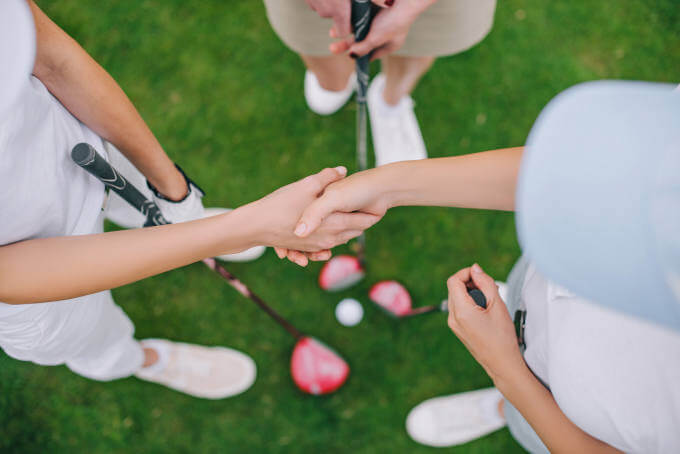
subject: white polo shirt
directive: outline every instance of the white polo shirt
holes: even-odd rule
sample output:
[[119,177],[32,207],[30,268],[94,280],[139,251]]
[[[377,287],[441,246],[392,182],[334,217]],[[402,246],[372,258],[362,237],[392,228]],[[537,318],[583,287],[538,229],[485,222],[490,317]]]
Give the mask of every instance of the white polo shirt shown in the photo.
[[645,321],[622,314],[580,298],[546,279],[530,264],[522,290],[522,295],[527,311],[525,334],[526,345],[525,358],[532,371],[549,386],[558,405],[570,420],[587,433],[621,450],[631,453],[680,453],[680,334]]
[[21,96],[12,109],[0,118],[0,246],[27,239],[93,233],[105,197],[104,186],[72,161],[70,155],[71,149],[79,142],[88,142],[99,149],[103,149],[102,140],[93,132],[74,117],[59,101],[54,98],[36,77],[27,77]]

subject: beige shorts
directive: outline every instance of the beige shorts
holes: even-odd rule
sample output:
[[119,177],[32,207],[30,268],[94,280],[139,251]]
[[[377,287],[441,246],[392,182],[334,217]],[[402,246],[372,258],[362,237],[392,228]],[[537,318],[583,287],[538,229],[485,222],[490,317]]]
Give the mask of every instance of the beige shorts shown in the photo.
[[[412,26],[405,45],[394,54],[406,56],[443,56],[459,53],[479,43],[491,30],[497,0],[440,0],[419,16]],[[268,18],[275,32],[287,46],[298,53],[308,55],[329,55],[328,46],[332,41],[328,34],[333,20],[320,18],[303,0],[264,0]]]

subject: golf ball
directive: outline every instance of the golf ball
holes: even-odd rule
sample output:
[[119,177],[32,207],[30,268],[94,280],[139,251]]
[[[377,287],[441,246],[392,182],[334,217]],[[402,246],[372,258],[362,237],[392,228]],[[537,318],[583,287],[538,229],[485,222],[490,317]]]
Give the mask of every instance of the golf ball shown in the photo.
[[355,326],[363,319],[363,308],[360,302],[355,299],[347,298],[340,301],[337,305],[335,311],[335,315],[339,323],[345,326]]

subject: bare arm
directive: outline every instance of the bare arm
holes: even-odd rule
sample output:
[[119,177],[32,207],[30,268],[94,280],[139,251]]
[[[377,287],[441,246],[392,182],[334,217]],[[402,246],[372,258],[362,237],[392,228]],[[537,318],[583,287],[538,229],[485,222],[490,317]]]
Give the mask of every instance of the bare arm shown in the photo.
[[395,164],[393,169],[386,169],[390,174],[391,185],[387,186],[388,203],[392,206],[442,206],[502,210],[513,210],[517,178],[523,147],[517,147],[453,157],[399,163]]
[[296,232],[302,236],[313,232],[327,216],[336,211],[346,212],[361,211],[381,216],[391,207],[410,205],[457,207],[502,210],[513,210],[517,178],[523,147],[517,147],[453,157],[401,162],[383,166],[355,174],[330,186],[323,195],[308,207],[301,218]]
[[[253,244],[253,233],[245,229],[247,223],[242,212],[236,210],[225,215],[186,223],[98,234],[28,240],[0,247],[0,301],[13,304],[53,301],[76,297],[123,285],[218,254],[238,252]],[[227,237],[221,232],[230,232]]]
[[160,192],[172,200],[178,200],[184,197],[188,189],[184,179],[178,171],[124,92],[107,72],[89,56],[85,50],[44,14],[32,0],[28,0],[35,21],[37,34],[37,55],[33,73],[64,106],[77,118],[97,133],[120,149]]
[[[566,417],[555,401],[551,393],[539,382],[526,365],[519,349],[513,324],[493,278],[485,273],[476,263],[471,267],[462,269],[448,279],[447,283],[449,290],[449,312],[448,325],[490,376],[499,390],[520,412],[552,453],[618,453],[619,451],[582,430]],[[472,284],[483,292],[487,300],[487,309],[483,310],[477,306],[467,293],[468,283]]]
[[509,382],[496,381],[496,385],[502,393],[524,417],[551,452],[556,454],[577,452],[590,453],[622,453],[619,450],[590,435],[571,422],[558,406],[552,395],[536,378],[526,367]]
[[255,245],[280,246],[313,252],[325,250],[346,242],[377,221],[377,217],[362,213],[333,215],[315,234],[303,239],[293,236],[292,231],[302,211],[330,183],[344,176],[344,169],[324,169],[317,174],[288,185],[257,201],[220,216],[184,223],[109,233],[28,240],[0,247],[0,301],[16,304],[52,301],[76,297],[119,286],[209,257],[242,251]]

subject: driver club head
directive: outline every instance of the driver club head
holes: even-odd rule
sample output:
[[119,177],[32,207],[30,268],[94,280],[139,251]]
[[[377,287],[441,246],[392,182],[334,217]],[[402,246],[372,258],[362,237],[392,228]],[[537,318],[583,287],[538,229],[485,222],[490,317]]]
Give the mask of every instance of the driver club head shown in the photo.
[[364,278],[365,272],[360,262],[356,257],[348,255],[340,255],[332,258],[324,264],[319,275],[318,281],[321,288],[326,291],[335,292],[346,289],[356,284]]

